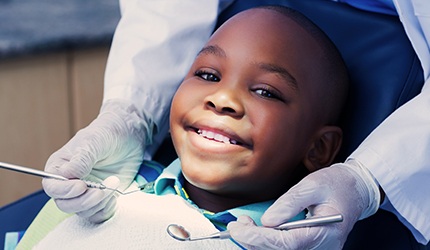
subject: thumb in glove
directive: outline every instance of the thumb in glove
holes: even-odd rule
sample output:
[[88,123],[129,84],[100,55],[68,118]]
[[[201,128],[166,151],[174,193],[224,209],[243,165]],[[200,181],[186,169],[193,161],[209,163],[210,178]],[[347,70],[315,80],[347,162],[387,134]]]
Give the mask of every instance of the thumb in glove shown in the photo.
[[[112,101],[104,104],[100,115],[88,126],[80,131],[62,148],[50,156],[45,167],[45,171],[63,176],[72,180],[66,181],[61,181],[49,179],[44,179],[42,183],[46,193],[54,199],[63,211],[71,213],[77,213],[88,218],[92,217],[95,213],[95,201],[104,202],[99,204],[99,208],[104,205],[108,206],[105,215],[110,214],[114,203],[114,196],[110,196],[110,203],[100,190],[88,189],[85,183],[78,179],[84,179],[99,183],[113,174],[120,179],[120,190],[125,189],[133,180],[143,158],[143,150],[146,133],[152,132],[151,126],[145,126],[147,118],[141,118],[134,106]],[[99,209],[98,214],[104,214]],[[91,208],[91,211],[83,212]],[[98,195],[92,193],[100,193]]]

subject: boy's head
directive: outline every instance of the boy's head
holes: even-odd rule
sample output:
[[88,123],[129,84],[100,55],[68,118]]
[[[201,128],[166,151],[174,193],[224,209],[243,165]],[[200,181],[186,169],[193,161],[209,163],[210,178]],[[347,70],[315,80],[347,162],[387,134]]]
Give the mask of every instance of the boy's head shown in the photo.
[[213,194],[238,199],[248,203],[277,198],[307,172],[316,170],[331,163],[341,144],[342,132],[336,125],[346,94],[348,77],[342,60],[333,44],[316,26],[298,12],[282,7],[260,7],[239,13],[222,25],[213,35],[198,55],[177,92],[172,103],[170,123],[172,138],[178,155],[181,160],[183,173],[191,187]]

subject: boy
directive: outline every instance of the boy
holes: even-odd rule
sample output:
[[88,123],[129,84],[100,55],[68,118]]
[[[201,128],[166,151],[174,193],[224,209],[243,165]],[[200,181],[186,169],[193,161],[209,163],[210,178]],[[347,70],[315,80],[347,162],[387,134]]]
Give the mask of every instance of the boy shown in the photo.
[[200,52],[173,99],[171,110],[170,125],[173,143],[180,159],[171,164],[155,182],[152,192],[159,196],[137,193],[119,197],[117,211],[113,218],[102,224],[92,224],[73,216],[63,221],[41,241],[38,247],[44,249],[64,243],[61,248],[93,247],[98,248],[127,248],[183,247],[187,249],[207,247],[223,249],[237,247],[232,241],[176,242],[164,232],[169,223],[182,224],[194,234],[206,234],[224,228],[228,222],[240,215],[250,215],[258,224],[258,217],[272,202],[306,174],[331,164],[341,144],[342,132],[336,124],[347,92],[347,74],[341,58],[336,49],[324,34],[301,14],[283,7],[260,7],[239,13],[219,28]]

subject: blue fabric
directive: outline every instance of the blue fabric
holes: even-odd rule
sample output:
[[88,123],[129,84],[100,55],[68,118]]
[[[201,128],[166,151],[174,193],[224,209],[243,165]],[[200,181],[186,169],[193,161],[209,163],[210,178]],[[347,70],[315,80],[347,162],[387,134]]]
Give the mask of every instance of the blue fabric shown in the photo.
[[342,2],[362,10],[378,13],[392,15],[398,15],[393,2],[392,0],[339,0],[339,2]]
[[10,204],[0,208],[0,247],[5,245],[6,234],[9,232],[18,232],[26,230],[31,222],[40,210],[49,199],[49,197],[45,194],[43,190],[41,190],[30,195],[16,201]]
[[17,232],[10,232],[6,233],[5,237],[4,250],[14,250],[23,236],[25,232],[26,231],[19,231]]
[[165,166],[155,161],[150,161],[144,160],[146,161],[143,161],[140,167],[136,176],[136,181],[139,183],[140,178],[143,178],[146,182],[150,182],[154,181],[158,178],[165,168]]

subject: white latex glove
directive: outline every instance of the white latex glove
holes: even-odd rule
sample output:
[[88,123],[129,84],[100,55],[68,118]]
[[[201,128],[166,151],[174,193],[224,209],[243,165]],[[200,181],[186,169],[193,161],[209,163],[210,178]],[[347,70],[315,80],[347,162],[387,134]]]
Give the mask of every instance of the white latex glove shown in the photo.
[[[341,249],[354,225],[359,219],[363,219],[375,213],[379,206],[380,194],[375,181],[368,171],[357,163],[349,160],[347,163],[334,165],[317,171],[307,176],[276,201],[265,213],[260,220],[265,227],[257,227],[249,217],[240,217],[237,222],[232,222],[228,225],[228,229],[235,240],[248,249]],[[307,207],[311,216],[324,216],[338,214],[343,214],[343,222],[322,226],[293,229],[286,231],[281,231],[269,228],[284,223]]]
[[78,179],[84,179],[99,183],[113,175],[119,178],[120,183],[110,180],[107,184],[111,187],[118,188],[122,190],[129,186],[133,180],[143,159],[143,155],[145,143],[145,138],[151,138],[148,134],[152,133],[152,127],[147,125],[150,119],[142,117],[132,105],[117,101],[109,101],[104,104],[98,117],[89,125],[80,131],[63,147],[51,155],[46,164],[45,171],[63,176],[72,180],[62,181],[51,179],[43,179],[42,184],[46,193],[53,198],[60,209],[68,213],[76,213],[92,222],[99,223],[104,221],[113,216],[116,202],[116,197],[112,191],[87,188],[86,184]]

